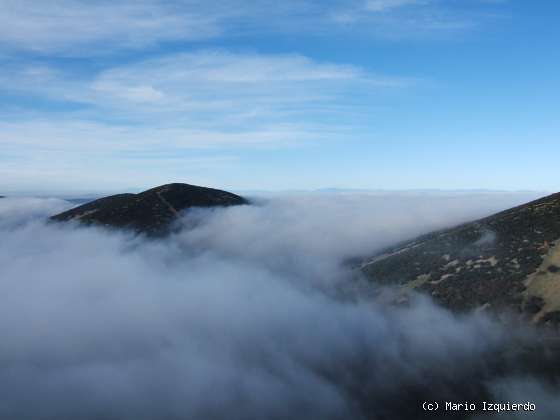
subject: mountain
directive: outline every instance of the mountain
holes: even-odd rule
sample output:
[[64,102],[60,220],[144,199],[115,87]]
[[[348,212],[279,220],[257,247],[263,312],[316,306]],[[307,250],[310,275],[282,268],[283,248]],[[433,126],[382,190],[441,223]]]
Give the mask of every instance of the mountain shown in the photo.
[[364,260],[361,264],[361,270],[367,277],[380,284],[400,286],[403,292],[412,289],[431,295],[436,301],[453,310],[464,311],[476,309],[503,309],[521,313],[536,323],[560,324],[560,193],[558,193],[477,221],[425,235],[387,250],[383,253]]
[[79,221],[83,223],[129,229],[156,237],[168,233],[171,225],[181,211],[193,207],[222,207],[236,205],[249,204],[246,199],[235,194],[220,190],[179,183],[174,183],[160,186],[137,194],[119,194],[98,199],[51,217],[52,221]]

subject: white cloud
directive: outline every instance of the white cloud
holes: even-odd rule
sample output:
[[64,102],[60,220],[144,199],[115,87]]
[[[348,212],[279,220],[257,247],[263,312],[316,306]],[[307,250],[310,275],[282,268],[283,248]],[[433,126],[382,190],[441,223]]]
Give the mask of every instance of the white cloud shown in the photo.
[[85,53],[75,48],[102,43],[99,47],[107,52],[114,47],[137,47],[166,40],[183,39],[191,40],[209,37],[218,34],[220,30],[216,24],[218,16],[199,13],[196,7],[181,8],[177,9],[173,4],[156,0],[143,0],[139,1],[125,0],[110,1],[106,0],[93,2],[76,0],[55,0],[47,2],[39,2],[31,0],[0,0],[0,45],[46,52],[71,49],[78,54]]
[[491,10],[493,3],[461,1],[451,2],[428,0],[366,0],[358,3],[347,3],[330,11],[329,16],[330,20],[339,26],[341,30],[358,32],[374,38],[395,40],[414,39],[429,39],[450,38],[481,27],[500,18],[495,9]]
[[78,188],[82,190],[99,190],[167,183],[171,180],[187,180],[203,184],[214,184],[220,176],[227,178],[227,171],[243,169],[236,160],[236,154],[243,150],[292,147],[311,142],[326,141],[333,135],[325,129],[295,125],[271,124],[253,128],[246,125],[235,131],[218,127],[205,129],[174,125],[170,122],[159,125],[142,126],[128,125],[113,125],[89,121],[71,120],[53,117],[48,119],[34,119],[0,124],[0,148],[2,152],[0,170],[0,188],[7,190],[37,190],[37,179],[42,180],[40,189],[63,190]]
[[[336,29],[340,23],[353,23],[352,27],[376,37],[396,36],[405,37],[415,36],[419,33],[466,29],[468,25],[456,25],[455,22],[484,19],[480,13],[469,17],[459,16],[440,2],[433,4],[427,0],[361,0],[336,0],[332,2],[313,0],[286,0],[282,2],[273,2],[266,0],[227,0],[216,2],[196,0],[169,1],[157,0],[103,0],[94,2],[81,0],[54,0],[47,2],[28,0],[0,0],[0,46],[7,50],[29,50],[42,53],[87,56],[94,54],[107,54],[127,48],[144,48],[170,41],[194,42],[207,39],[236,35],[295,32],[300,33],[302,29],[316,33]],[[399,10],[415,5],[428,5],[432,14],[445,9],[449,12],[438,16],[439,26],[424,24],[435,18],[423,15],[398,15]],[[391,14],[391,20],[379,21],[377,15]],[[364,4],[371,13],[364,13]]]
[[406,6],[417,5],[424,5],[429,3],[424,0],[368,0],[366,3],[366,9],[373,12],[383,12],[395,9]]
[[[7,160],[2,166],[0,173],[4,180],[13,179],[20,172],[22,180],[31,174],[57,182],[65,178],[64,171],[75,174],[87,159],[95,159],[95,167],[101,182],[103,177],[126,178],[136,170],[142,170],[133,156],[140,154],[153,156],[150,167],[161,175],[156,178],[176,176],[181,165],[178,161],[163,163],[162,155],[185,156],[186,150],[213,149],[217,155],[230,154],[232,150],[292,147],[346,139],[350,130],[360,124],[359,119],[370,122],[369,101],[382,91],[406,88],[416,83],[414,79],[371,74],[357,66],[317,61],[298,54],[263,54],[216,51],[173,54],[106,69],[92,76],[76,75],[68,68],[31,62],[21,65],[16,62],[8,63],[9,72],[0,74],[0,89],[60,104],[65,112],[24,111],[14,108],[14,119],[0,123],[0,145]],[[53,158],[58,162],[55,174],[50,162]],[[186,158],[183,167],[189,166]]]
[[[397,307],[373,299],[375,290],[356,281],[355,274],[343,262],[346,256],[375,249],[427,230],[457,222],[515,201],[515,197],[491,196],[489,201],[466,196],[430,197],[329,195],[276,198],[248,206],[190,212],[192,229],[162,241],[148,241],[120,233],[42,223],[41,219],[21,225],[21,215],[41,217],[54,209],[51,202],[33,201],[0,201],[0,236],[0,296],[6,297],[0,306],[0,364],[1,418],[35,420],[50,418],[85,420],[96,418],[127,420],[170,419],[268,419],[321,420],[401,418],[405,401],[408,413],[419,413],[422,399],[457,401],[474,400],[496,380],[509,380],[511,371],[520,371],[534,361],[518,348],[535,348],[534,337],[525,340],[519,328],[507,329],[479,315],[455,317],[424,300]],[[518,389],[510,398],[534,401],[542,390]],[[534,366],[542,372],[556,361],[540,359]]]
[[96,156],[109,155],[115,152],[132,152],[153,151],[156,155],[170,150],[184,148],[209,148],[227,145],[235,146],[269,144],[279,147],[283,144],[297,143],[306,139],[317,139],[317,135],[312,135],[311,130],[307,131],[305,126],[271,125],[268,129],[254,130],[245,129],[238,131],[222,131],[218,128],[211,130],[197,129],[185,127],[172,127],[160,126],[142,127],[123,125],[113,125],[87,121],[76,121],[52,118],[47,120],[30,120],[22,122],[0,123],[0,144],[5,152],[24,152],[28,148],[32,153],[39,152],[75,153],[86,152]]
[[374,97],[382,89],[396,89],[408,87],[416,83],[415,79],[371,74],[360,68],[349,65],[319,62],[300,55],[248,54],[219,51],[202,51],[197,53],[176,54],[106,70],[97,76],[90,85],[72,93],[78,101],[84,101],[133,118],[140,116],[141,120],[174,121],[172,125],[187,124],[192,128],[215,128],[239,130],[240,126],[251,124],[252,131],[268,125],[302,125],[313,126],[319,117],[358,103],[358,96]]
[[[294,86],[300,82],[334,84],[338,82],[365,80],[367,76],[361,69],[346,65],[317,62],[301,55],[276,55],[236,54],[219,51],[204,51],[193,53],[177,54],[104,71],[95,80],[92,85],[93,91],[103,94],[100,100],[124,99],[125,100],[146,99],[146,95],[136,95],[137,92],[148,92],[150,98],[158,102],[164,97],[176,105],[180,101],[183,105],[194,104],[198,99],[208,103],[218,103],[226,98],[236,97],[241,98],[249,96],[272,99],[276,97],[272,93],[281,95],[281,100],[285,100],[289,97],[297,98],[300,93],[295,91],[285,92],[282,96],[280,90],[290,85]],[[393,85],[406,82],[397,78],[381,78],[372,82],[378,85]],[[299,85],[303,91],[310,89],[306,86]]]
[[131,102],[160,102],[165,98],[165,94],[151,86],[147,85],[125,86],[117,86],[113,84],[101,81],[94,84],[93,90],[102,94],[111,96]]
[[0,230],[11,230],[19,228],[35,220],[43,220],[53,215],[69,209],[72,205],[64,200],[53,198],[17,197],[2,198],[2,203],[0,203]]
[[191,126],[198,126],[202,123],[235,126],[235,121],[260,125],[274,123],[297,124],[301,118],[312,124],[318,113],[324,112],[326,105],[336,110],[355,101],[353,93],[358,90],[364,95],[375,96],[379,89],[405,88],[416,83],[414,79],[371,75],[354,66],[317,62],[299,55],[273,55],[235,54],[220,52],[201,52],[190,54],[180,54],[121,67],[103,72],[92,82],[91,86],[78,91],[75,99],[93,103],[101,107],[112,107],[130,115],[137,111],[144,118],[148,113],[157,115],[159,122],[168,112],[174,120],[188,121]]
[[[72,73],[71,69],[30,62],[23,64],[8,61],[3,64],[8,71],[0,74],[0,88],[9,91],[22,92],[45,97],[52,100],[91,104],[106,107],[124,104],[128,110],[134,111],[135,103],[147,105],[152,102],[160,108],[166,104],[182,111],[186,109],[213,109],[222,108],[234,111],[231,101],[252,101],[260,106],[271,104],[291,104],[321,100],[340,99],[344,93],[360,85],[362,89],[373,90],[379,88],[403,88],[416,84],[416,80],[412,78],[372,74],[359,67],[345,64],[317,61],[305,56],[296,54],[278,54],[234,53],[221,50],[213,51],[203,50],[189,53],[169,54],[158,58],[107,68],[91,77]],[[247,108],[243,106],[243,112],[247,114]]]
[[[168,152],[181,149],[226,146],[286,146],[322,139],[325,141],[346,130],[342,114],[346,107],[357,109],[365,105],[354,98],[355,94],[375,96],[379,89],[398,89],[414,84],[415,80],[388,76],[374,76],[355,66],[316,61],[300,55],[244,54],[219,51],[203,51],[194,53],[175,54],[105,70],[89,79],[75,77],[64,68],[51,68],[43,65],[27,64],[19,68],[12,63],[10,75],[0,76],[0,88],[69,104],[78,104],[87,109],[65,114],[50,113],[49,117],[20,113],[16,121],[1,123],[0,142],[4,151],[24,155],[47,151],[58,151],[62,158],[83,151],[95,155],[109,156],[115,152],[150,151]],[[323,117],[338,114],[336,120],[329,121]]]

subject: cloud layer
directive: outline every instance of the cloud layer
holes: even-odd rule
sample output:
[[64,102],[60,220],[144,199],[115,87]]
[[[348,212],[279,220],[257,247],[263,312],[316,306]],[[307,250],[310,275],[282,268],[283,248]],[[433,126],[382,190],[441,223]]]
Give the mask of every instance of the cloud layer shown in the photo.
[[75,0],[56,0],[48,4],[38,3],[31,0],[18,1],[2,0],[0,4],[3,12],[0,16],[0,25],[1,43],[6,47],[22,48],[40,52],[67,51],[80,55],[79,47],[90,47],[103,43],[112,42],[112,48],[125,47],[140,47],[159,42],[179,39],[194,40],[213,36],[220,32],[216,24],[218,16],[214,14],[203,14],[190,2],[184,2],[185,6],[153,0],[129,1],[131,0],[90,2]]
[[[446,8],[444,2],[409,0],[337,0],[326,3],[315,0],[272,2],[266,0],[206,2],[198,0],[169,1],[153,0],[132,1],[128,0],[88,2],[81,0],[55,0],[47,4],[28,0],[17,1],[1,0],[0,5],[0,46],[5,49],[26,50],[43,53],[59,53],[78,56],[88,53],[105,54],[126,49],[144,48],[171,41],[191,42],[227,36],[237,36],[249,33],[292,32],[304,26],[319,33],[326,28],[340,30],[340,24],[352,23],[355,28],[377,37],[408,37],[422,34],[463,30],[486,17],[482,13],[453,12]],[[422,10],[411,6],[424,6]],[[409,15],[409,5],[414,13]]]
[[[28,97],[41,108],[43,101],[50,104],[47,116],[42,111],[14,109],[10,120],[0,124],[0,141],[7,163],[0,169],[5,189],[24,184],[26,177],[42,178],[53,184],[82,183],[82,188],[97,187],[103,183],[102,174],[113,180],[132,178],[127,184],[112,186],[125,188],[132,184],[136,174],[146,172],[146,159],[150,161],[150,171],[163,174],[168,178],[186,177],[193,160],[200,163],[209,160],[200,149],[209,150],[213,157],[204,169],[213,169],[217,161],[231,160],[232,150],[304,147],[347,137],[349,125],[355,126],[357,120],[365,121],[367,115],[356,118],[356,111],[363,107],[366,100],[389,90],[407,89],[417,82],[408,78],[372,74],[358,67],[315,60],[296,54],[233,53],[222,50],[202,50],[190,53],[175,53],[112,67],[79,78],[64,66],[37,65],[8,62],[10,72],[0,78],[0,89],[17,96]],[[91,186],[83,170],[84,160],[95,159],[98,178]],[[146,174],[150,184],[158,183],[153,174]],[[56,170],[51,163],[54,158],[58,164]]]
[[[327,195],[256,198],[256,205],[216,210],[192,210],[184,216],[185,231],[165,241],[146,241],[126,234],[65,225],[44,224],[40,219],[21,224],[33,201],[0,200],[3,240],[0,244],[0,295],[6,297],[0,307],[0,391],[3,396],[0,413],[1,418],[146,419],[202,418],[207,419],[347,419],[417,418],[420,398],[468,398],[486,390],[484,381],[492,378],[491,363],[513,336],[483,317],[457,318],[421,299],[404,308],[396,308],[368,298],[368,289],[343,262],[349,257],[373,251],[407,237],[506,207],[527,197],[508,195],[451,196],[353,195]],[[44,201],[43,215],[54,211],[53,201]],[[32,207],[30,216],[41,214]]]
[[[245,169],[240,159],[256,165],[262,161],[253,155],[270,149],[319,151],[329,160],[337,153],[331,150],[351,141],[363,149],[374,143],[384,148],[394,139],[378,131],[392,123],[388,116],[398,114],[396,125],[400,126],[405,104],[433,82],[406,59],[402,67],[385,58],[385,48],[369,50],[369,40],[405,40],[460,33],[488,19],[488,5],[460,1],[451,6],[439,1],[287,0],[282,2],[233,0],[218,1],[182,0],[118,0],[114,1],[56,0],[49,2],[0,0],[0,112],[1,181],[0,189],[28,190],[34,179],[46,180],[45,190],[104,188],[113,179],[113,188],[141,187],[180,177],[196,177],[196,183],[220,183]],[[271,178],[278,175],[282,164],[270,165]],[[234,182],[237,188],[256,187],[245,180]],[[148,182],[135,183],[135,175],[141,172]],[[97,178],[83,170],[84,166],[96,169]]]

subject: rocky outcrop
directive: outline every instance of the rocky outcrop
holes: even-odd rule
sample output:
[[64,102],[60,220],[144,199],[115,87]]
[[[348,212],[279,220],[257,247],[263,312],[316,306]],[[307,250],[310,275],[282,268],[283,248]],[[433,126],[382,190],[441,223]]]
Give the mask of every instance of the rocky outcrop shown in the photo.
[[558,323],[560,319],[560,193],[500,213],[480,220],[450,229],[429,234],[395,247],[362,262],[361,269],[370,279],[381,284],[399,285],[403,291],[412,289],[429,294],[437,301],[448,308],[459,311],[490,308],[511,310],[524,313],[534,321],[540,323]]
[[210,207],[249,204],[246,199],[235,194],[220,190],[178,183],[160,186],[137,194],[120,194],[102,198],[77,207],[52,217],[52,221],[77,221],[87,224],[129,229],[139,233],[158,236],[168,233],[173,221],[177,218],[182,211],[192,207]]

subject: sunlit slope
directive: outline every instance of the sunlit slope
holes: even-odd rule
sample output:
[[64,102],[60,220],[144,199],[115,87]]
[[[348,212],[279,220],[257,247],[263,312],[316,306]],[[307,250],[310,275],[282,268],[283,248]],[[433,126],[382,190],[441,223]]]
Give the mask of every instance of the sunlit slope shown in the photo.
[[402,285],[404,291],[410,288],[427,293],[445,306],[457,310],[467,310],[481,308],[507,309],[525,314],[538,323],[557,322],[560,318],[560,193],[558,193],[477,221],[446,230],[429,234],[398,246],[363,262],[361,270],[378,283]]

